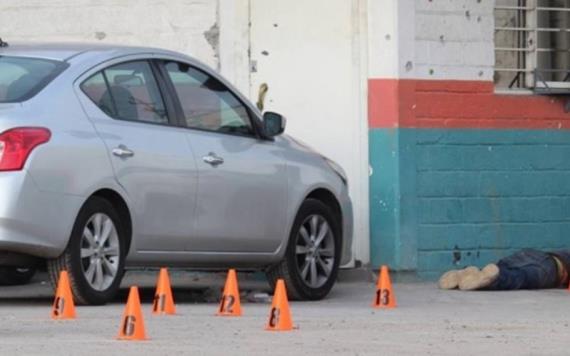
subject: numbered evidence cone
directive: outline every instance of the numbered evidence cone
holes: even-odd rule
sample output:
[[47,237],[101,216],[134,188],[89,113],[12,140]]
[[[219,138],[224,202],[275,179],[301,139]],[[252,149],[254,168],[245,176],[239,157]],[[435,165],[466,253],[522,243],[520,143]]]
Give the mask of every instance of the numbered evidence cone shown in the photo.
[[172,315],[176,313],[174,301],[171,288],[170,280],[168,272],[166,268],[161,268],[159,274],[153,304],[152,314],[165,315]]
[[377,284],[376,288],[376,292],[373,303],[373,307],[383,309],[391,309],[396,307],[396,298],[393,292],[388,267],[384,265],[381,268],[380,275]]
[[270,311],[268,323],[265,330],[276,331],[288,331],[293,329],[293,326],[289,306],[285,284],[283,280],[279,279],[276,286]]
[[59,320],[70,319],[75,319],[76,315],[72,292],[70,286],[68,274],[66,271],[61,271],[60,274],[56,291],[55,299],[53,305],[51,313],[51,318]]
[[230,269],[228,274],[224,288],[223,294],[221,299],[217,315],[222,316],[242,316],[239,291],[236,273],[235,269]]
[[131,286],[127,302],[122,319],[118,337],[119,340],[146,340],[146,336],[144,327],[144,323],[142,314],[138,289],[136,286]]

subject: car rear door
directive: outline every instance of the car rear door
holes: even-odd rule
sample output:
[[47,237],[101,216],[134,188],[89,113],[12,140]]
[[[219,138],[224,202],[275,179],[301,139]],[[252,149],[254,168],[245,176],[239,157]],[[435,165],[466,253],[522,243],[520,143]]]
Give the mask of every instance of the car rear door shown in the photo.
[[187,127],[186,136],[189,145],[195,154],[199,173],[197,200],[196,224],[193,236],[188,241],[186,249],[193,252],[206,251],[229,253],[262,253],[275,251],[288,233],[287,228],[287,185],[286,164],[280,149],[272,141],[259,139],[248,109],[228,87],[210,73],[186,63],[165,60],[161,68],[178,100],[178,107],[183,127]]
[[84,107],[98,133],[105,143],[118,181],[128,194],[134,219],[134,236],[132,245],[139,252],[164,251],[182,251],[188,242],[184,240],[193,234],[197,183],[197,169],[195,160],[188,144],[185,131],[172,125],[171,104],[161,83],[157,81],[155,65],[149,60],[134,60],[108,66],[83,81],[80,88],[87,95],[81,97]]

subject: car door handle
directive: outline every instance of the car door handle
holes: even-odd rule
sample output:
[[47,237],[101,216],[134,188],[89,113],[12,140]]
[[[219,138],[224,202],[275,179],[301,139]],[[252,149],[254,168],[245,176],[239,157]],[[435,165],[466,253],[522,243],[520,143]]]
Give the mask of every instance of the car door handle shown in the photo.
[[123,145],[119,145],[119,146],[113,149],[112,151],[113,155],[114,155],[121,158],[126,158],[134,156],[134,152]]
[[215,153],[211,152],[207,155],[202,157],[204,162],[213,166],[216,166],[225,162],[223,158],[216,155]]

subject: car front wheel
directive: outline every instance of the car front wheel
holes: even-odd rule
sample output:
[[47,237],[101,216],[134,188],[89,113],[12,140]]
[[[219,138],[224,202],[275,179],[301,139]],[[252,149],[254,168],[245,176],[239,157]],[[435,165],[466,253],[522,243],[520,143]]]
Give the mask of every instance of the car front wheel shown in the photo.
[[104,304],[112,299],[117,291],[124,273],[125,247],[125,233],[116,211],[108,201],[94,196],[86,202],[79,213],[74,225],[70,240],[66,249],[59,258],[48,261],[48,270],[52,284],[55,289],[61,271],[66,270],[69,276],[71,287],[76,303],[97,305]]
[[281,278],[285,281],[290,298],[300,300],[318,300],[324,298],[330,291],[336,280],[340,260],[341,238],[340,222],[336,218],[330,208],[317,199],[307,199],[301,206],[296,217],[289,239],[289,243],[283,260],[276,266],[272,267],[267,273],[269,282],[275,287],[277,279]]

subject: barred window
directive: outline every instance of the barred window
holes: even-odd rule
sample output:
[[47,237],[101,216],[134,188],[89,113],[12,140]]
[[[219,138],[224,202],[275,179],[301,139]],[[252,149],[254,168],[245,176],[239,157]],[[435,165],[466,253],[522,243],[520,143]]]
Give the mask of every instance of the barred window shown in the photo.
[[536,92],[550,94],[570,94],[570,0],[497,0],[495,7],[495,71],[494,80],[497,88],[504,89],[531,89]]

